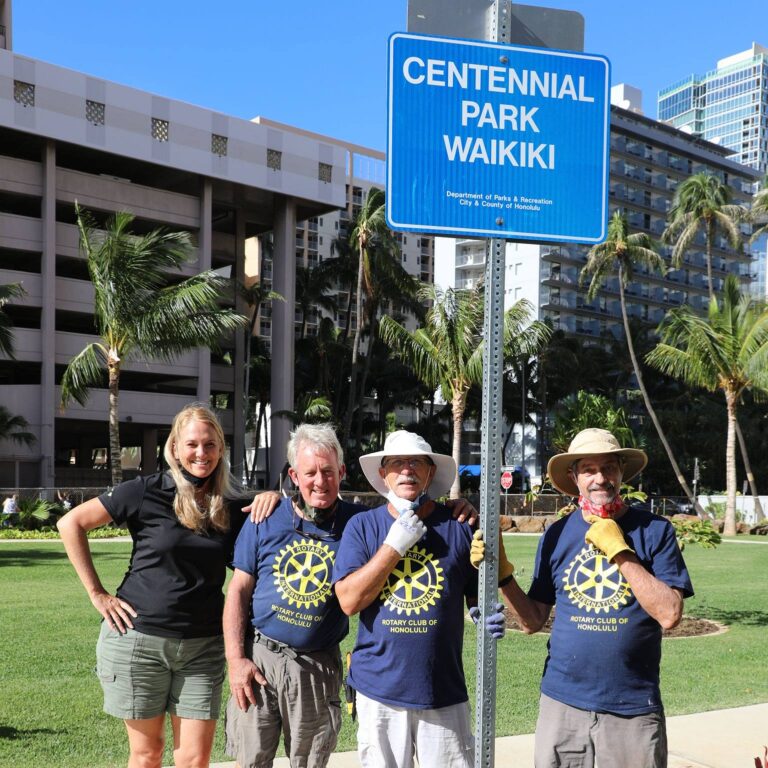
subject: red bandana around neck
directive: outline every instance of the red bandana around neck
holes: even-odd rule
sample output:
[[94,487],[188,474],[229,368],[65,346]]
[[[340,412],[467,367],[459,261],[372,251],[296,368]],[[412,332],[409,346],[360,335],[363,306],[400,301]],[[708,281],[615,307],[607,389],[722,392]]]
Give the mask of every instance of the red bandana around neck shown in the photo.
[[588,499],[580,495],[578,502],[578,506],[587,514],[591,514],[603,518],[615,518],[625,507],[623,499],[617,494],[610,503],[603,505],[594,504]]

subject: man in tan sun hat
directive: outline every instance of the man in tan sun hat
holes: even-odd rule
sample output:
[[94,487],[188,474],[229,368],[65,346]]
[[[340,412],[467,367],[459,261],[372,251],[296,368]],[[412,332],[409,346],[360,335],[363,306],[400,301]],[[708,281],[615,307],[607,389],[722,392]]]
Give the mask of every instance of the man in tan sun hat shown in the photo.
[[[547,468],[552,484],[565,495],[579,497],[576,510],[551,525],[540,540],[530,589],[525,594],[514,578],[514,569],[500,544],[499,569],[501,590],[505,602],[527,634],[541,630],[555,606],[555,612],[541,686],[540,709],[535,741],[535,768],[562,766],[590,768],[597,763],[614,768],[663,768],[668,764],[664,713],[659,688],[662,629],[676,627],[682,616],[683,599],[694,593],[671,523],[647,511],[626,506],[620,495],[621,484],[641,473],[648,460],[642,449],[622,448],[616,438],[605,429],[584,429],[574,437],[567,452],[551,457]],[[473,562],[482,559],[482,541],[473,546]]]
[[[477,591],[477,573],[471,566],[469,557],[472,535],[469,525],[453,519],[450,510],[433,500],[449,492],[457,471],[452,457],[434,452],[425,440],[412,432],[398,431],[388,436],[383,450],[361,456],[360,465],[371,486],[387,499],[387,504],[357,514],[346,527],[336,559],[333,578],[341,609],[350,615],[360,612],[359,628],[348,680],[357,692],[359,758],[364,768],[411,768],[415,757],[422,768],[470,768],[473,758],[473,742],[462,660],[465,603],[474,604]],[[489,623],[488,632],[497,637]]]

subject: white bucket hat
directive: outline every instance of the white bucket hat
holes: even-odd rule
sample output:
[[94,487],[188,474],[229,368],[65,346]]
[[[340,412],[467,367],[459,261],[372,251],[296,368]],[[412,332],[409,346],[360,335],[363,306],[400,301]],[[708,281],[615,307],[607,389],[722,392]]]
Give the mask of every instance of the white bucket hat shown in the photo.
[[579,490],[570,472],[571,466],[579,459],[594,455],[615,454],[623,460],[624,464],[622,480],[626,482],[641,472],[647,464],[648,458],[643,450],[632,448],[622,448],[614,435],[607,430],[596,428],[590,428],[578,432],[571,442],[567,452],[555,455],[548,462],[547,473],[553,486],[568,496],[579,496]]
[[430,445],[420,435],[404,430],[400,430],[387,435],[383,450],[361,456],[359,460],[362,471],[373,488],[385,498],[389,489],[378,471],[384,458],[391,456],[429,456],[437,468],[429,488],[431,497],[439,497],[448,494],[456,475],[456,466],[454,459],[450,456],[433,452]]

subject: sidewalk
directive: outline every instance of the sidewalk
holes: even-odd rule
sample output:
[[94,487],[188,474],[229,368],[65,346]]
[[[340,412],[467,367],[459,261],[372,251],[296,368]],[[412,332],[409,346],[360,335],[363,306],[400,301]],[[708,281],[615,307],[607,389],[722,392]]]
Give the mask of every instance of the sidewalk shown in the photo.
[[[668,768],[754,768],[754,758],[762,754],[762,746],[768,743],[768,703],[756,705],[667,718],[669,753]],[[496,768],[533,768],[533,734],[497,738],[496,743]],[[335,753],[330,759],[329,768],[356,768],[359,763],[355,752]],[[286,758],[275,759],[275,768],[290,768]],[[234,762],[212,764],[210,768],[234,768]]]

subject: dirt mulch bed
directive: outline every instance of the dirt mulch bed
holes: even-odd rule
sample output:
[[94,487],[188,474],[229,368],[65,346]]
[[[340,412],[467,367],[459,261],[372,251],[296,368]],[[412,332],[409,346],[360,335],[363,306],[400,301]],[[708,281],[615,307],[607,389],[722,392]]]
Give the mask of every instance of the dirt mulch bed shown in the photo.
[[[727,626],[715,622],[710,620],[684,616],[679,624],[674,628],[670,630],[664,630],[662,634],[663,638],[679,638],[721,634],[728,630]],[[511,630],[520,631],[519,627],[514,618],[510,615],[509,611],[505,610],[506,623],[507,629]],[[554,614],[552,613],[540,632],[546,633],[550,633]]]

